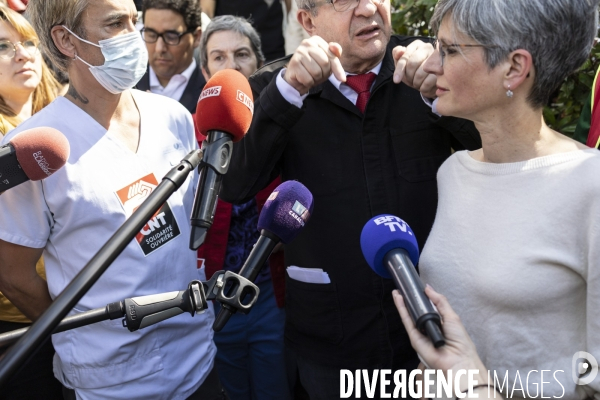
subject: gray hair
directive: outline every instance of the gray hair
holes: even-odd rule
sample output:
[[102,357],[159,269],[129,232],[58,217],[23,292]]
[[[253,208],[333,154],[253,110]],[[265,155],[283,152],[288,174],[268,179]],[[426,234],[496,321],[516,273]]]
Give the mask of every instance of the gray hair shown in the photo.
[[82,25],[83,14],[91,0],[30,0],[27,7],[26,15],[40,38],[40,44],[42,51],[48,58],[51,64],[58,68],[62,72],[66,73],[71,59],[59,51],[54,42],[51,33],[52,27],[57,26],[64,25],[70,29],[80,37],[85,38],[86,35]]
[[317,8],[314,0],[295,0],[299,10],[303,9],[310,12],[314,15],[318,14],[317,13]]
[[258,66],[260,66],[264,63],[265,58],[261,48],[261,40],[258,33],[246,19],[231,15],[222,15],[214,18],[207,26],[202,35],[201,44],[201,50],[200,54],[202,67],[208,72],[208,55],[206,47],[208,40],[213,33],[220,31],[233,31],[241,34],[249,39],[254,53],[258,61]]
[[507,58],[512,51],[523,49],[530,52],[536,72],[534,84],[528,97],[529,103],[535,107],[543,107],[548,101],[551,95],[560,85],[566,77],[580,67],[587,58],[592,47],[598,25],[598,4],[600,0],[439,0],[430,23],[433,31],[437,33],[444,17],[448,15],[456,31],[468,36],[484,47],[486,61],[491,69]]

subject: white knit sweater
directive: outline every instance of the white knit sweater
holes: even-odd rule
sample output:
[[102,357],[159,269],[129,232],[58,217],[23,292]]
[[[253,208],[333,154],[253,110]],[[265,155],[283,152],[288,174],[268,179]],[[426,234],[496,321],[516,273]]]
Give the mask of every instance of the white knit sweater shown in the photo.
[[439,201],[435,222],[419,263],[422,280],[447,297],[473,338],[484,365],[497,374],[500,384],[508,371],[508,385],[502,392],[507,397],[542,397],[541,389],[543,369],[543,397],[570,399],[584,398],[583,389],[591,397],[600,399],[600,375],[589,385],[576,387],[572,377],[572,358],[577,351],[587,351],[600,361],[600,152],[590,149],[552,155],[516,163],[493,164],[476,161],[465,151],[456,153],[443,164],[438,173]]

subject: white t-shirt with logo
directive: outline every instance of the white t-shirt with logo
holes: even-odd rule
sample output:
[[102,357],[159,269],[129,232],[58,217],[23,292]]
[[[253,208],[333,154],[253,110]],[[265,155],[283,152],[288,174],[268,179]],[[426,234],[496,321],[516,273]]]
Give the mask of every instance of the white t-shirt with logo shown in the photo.
[[[43,248],[50,295],[55,298],[147,197],[169,171],[197,146],[190,114],[176,101],[160,96],[133,90],[133,96],[141,116],[141,131],[138,152],[134,153],[113,137],[89,115],[64,97],[60,97],[9,134],[4,143],[23,130],[45,126],[56,128],[66,136],[70,144],[70,156],[65,166],[43,181],[25,183],[11,189],[0,197],[0,239],[26,247]],[[185,399],[198,388],[213,367],[215,349],[211,327],[215,316],[211,308],[206,313],[192,317],[186,313],[134,332],[123,327],[121,319],[102,322],[53,335],[55,350],[55,375],[65,386],[75,388],[79,399]],[[88,311],[126,298],[187,289],[190,280],[205,280],[204,271],[196,268],[196,253],[188,248],[190,230],[189,223],[197,177],[195,172],[153,217],[76,306],[74,312]]]

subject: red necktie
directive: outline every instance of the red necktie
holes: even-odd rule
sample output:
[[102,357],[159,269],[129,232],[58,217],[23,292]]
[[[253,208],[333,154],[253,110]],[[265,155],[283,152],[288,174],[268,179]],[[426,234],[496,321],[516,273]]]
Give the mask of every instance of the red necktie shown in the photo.
[[357,99],[356,106],[363,114],[370,96],[370,90],[373,83],[376,78],[376,74],[370,71],[369,73],[357,75],[348,75],[346,78],[346,84],[352,89],[358,93],[358,97]]

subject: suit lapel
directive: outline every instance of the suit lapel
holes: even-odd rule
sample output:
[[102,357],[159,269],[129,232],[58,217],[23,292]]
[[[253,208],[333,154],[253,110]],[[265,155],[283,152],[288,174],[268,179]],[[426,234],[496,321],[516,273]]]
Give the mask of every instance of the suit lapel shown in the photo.
[[186,107],[190,113],[195,114],[196,110],[197,103],[202,89],[206,83],[201,73],[199,65],[193,72],[184,91],[180,100],[180,103]]
[[322,84],[316,86],[309,91],[309,95],[318,95],[322,98],[330,101],[336,105],[345,109],[355,114],[361,118],[363,117],[363,115],[358,108],[347,99],[328,79]]
[[395,67],[393,60],[392,53],[392,47],[388,45],[388,48],[385,54],[382,62],[382,66],[372,89],[372,94],[380,87],[392,78]]

